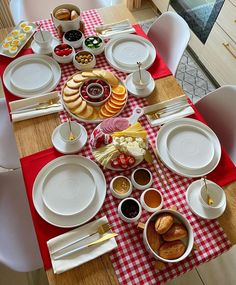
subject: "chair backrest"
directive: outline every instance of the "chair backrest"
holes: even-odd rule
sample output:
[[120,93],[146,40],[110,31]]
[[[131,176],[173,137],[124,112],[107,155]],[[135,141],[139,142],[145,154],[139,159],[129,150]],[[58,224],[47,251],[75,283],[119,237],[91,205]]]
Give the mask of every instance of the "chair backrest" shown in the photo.
[[0,167],[9,168],[7,169],[15,168],[19,168],[20,164],[19,157],[13,132],[12,124],[11,124],[8,112],[6,103],[4,99],[0,97]]
[[236,86],[231,85],[227,85],[221,87],[214,91],[208,94],[197,102],[195,104],[196,107],[202,115],[208,124],[213,130],[216,134],[229,155],[236,165],[236,110]]
[[173,75],[175,75],[178,65],[190,39],[190,30],[187,24],[183,18],[176,13],[169,11],[162,14],[151,26],[147,34],[149,38],[156,48],[164,60],[171,71]]
[[42,261],[33,225],[25,190],[21,169],[5,172],[0,172],[0,263],[2,263],[16,271],[25,272],[32,271],[42,267]]

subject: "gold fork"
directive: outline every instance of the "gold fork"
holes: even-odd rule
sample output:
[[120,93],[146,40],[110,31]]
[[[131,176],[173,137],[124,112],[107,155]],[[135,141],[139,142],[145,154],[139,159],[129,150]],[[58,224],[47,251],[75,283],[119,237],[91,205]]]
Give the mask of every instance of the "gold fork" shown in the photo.
[[66,245],[61,248],[56,250],[53,252],[50,253],[53,254],[58,252],[66,248],[67,248],[72,245],[76,244],[76,243],[81,241],[98,233],[100,235],[102,235],[107,232],[111,229],[111,225],[110,227],[109,223],[105,223],[100,225],[99,225],[96,231],[91,234],[85,235],[85,236],[74,241]]

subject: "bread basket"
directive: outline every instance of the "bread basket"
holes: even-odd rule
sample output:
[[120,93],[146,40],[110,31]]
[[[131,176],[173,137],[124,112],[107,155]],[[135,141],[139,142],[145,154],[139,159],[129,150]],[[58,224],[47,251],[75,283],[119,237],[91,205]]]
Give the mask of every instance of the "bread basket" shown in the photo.
[[[54,8],[52,13],[52,17],[55,27],[63,32],[63,33],[72,30],[76,30],[80,29],[80,10],[77,6],[70,4],[63,4]],[[73,20],[60,20],[55,17],[56,12],[60,9],[64,9],[62,8],[72,11],[76,11],[79,16],[79,17]]]
[[[148,252],[156,259],[163,262],[168,263],[176,263],[181,261],[187,257],[191,252],[193,248],[194,240],[193,231],[191,226],[187,219],[181,214],[179,212],[169,209],[164,209],[156,212],[151,215],[145,224],[145,225],[143,233],[143,238],[144,244]],[[147,236],[147,230],[150,222],[156,220],[158,215],[162,214],[164,213],[168,213],[174,216],[175,221],[176,221],[184,225],[189,235],[185,238],[184,242],[186,247],[185,251],[179,258],[173,259],[166,259],[161,257],[154,251],[149,243]]]

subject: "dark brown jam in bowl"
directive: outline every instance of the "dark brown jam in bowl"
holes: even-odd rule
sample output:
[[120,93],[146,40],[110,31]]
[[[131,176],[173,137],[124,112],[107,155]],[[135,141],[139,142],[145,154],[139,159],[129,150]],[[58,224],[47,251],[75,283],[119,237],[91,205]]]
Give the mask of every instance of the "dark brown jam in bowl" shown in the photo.
[[88,88],[88,90],[89,94],[90,94],[95,97],[100,95],[102,92],[102,88],[99,86],[92,86]]
[[135,180],[137,184],[142,185],[147,185],[150,181],[151,178],[149,172],[147,170],[143,169],[138,169],[134,174],[134,180]]
[[126,216],[128,218],[135,218],[139,213],[139,206],[136,201],[129,199],[124,201],[121,207],[121,210],[124,216]]

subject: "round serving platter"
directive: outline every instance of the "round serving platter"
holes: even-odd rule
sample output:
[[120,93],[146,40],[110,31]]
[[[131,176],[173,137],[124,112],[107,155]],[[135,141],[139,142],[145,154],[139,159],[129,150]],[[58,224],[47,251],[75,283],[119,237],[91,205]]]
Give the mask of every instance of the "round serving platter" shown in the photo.
[[[96,123],[100,123],[105,119],[118,116],[122,112],[126,105],[128,97],[128,93],[126,88],[122,80],[115,75],[110,72],[100,69],[101,70],[95,69],[93,74],[93,70],[89,72],[78,72],[69,77],[65,83],[62,89],[62,101],[65,108],[68,113],[74,118],[78,120],[83,122]],[[89,103],[84,100],[81,94],[81,90],[80,88],[82,84],[86,81],[93,80],[93,79],[98,80],[102,80],[108,84],[112,89],[112,87],[108,80],[104,79],[102,76],[103,72],[110,73],[116,78],[117,82],[117,86],[122,86],[124,93],[120,96],[123,98],[120,102],[113,98],[114,96],[119,97],[119,95],[114,95],[112,90],[109,98],[105,103],[100,106],[93,106]],[[113,114],[106,110],[106,117],[101,114],[101,109],[106,109],[107,104],[113,100],[113,102],[117,102],[118,106],[113,106],[116,108],[111,110]],[[85,80],[81,80],[81,84],[74,81],[76,76],[80,76],[86,79]],[[86,108],[89,108],[89,113],[92,108],[92,114],[87,117],[85,116]],[[74,95],[76,99],[70,102],[65,102],[66,99],[67,101],[69,96],[71,99]],[[77,112],[78,109],[81,108],[82,104],[86,105],[79,114]],[[75,84],[76,88],[71,88],[71,82]],[[74,94],[72,96],[68,95],[68,90]],[[78,107],[72,107],[77,106],[76,101],[78,103]],[[82,102],[78,102],[81,101],[81,100],[82,98]]]

